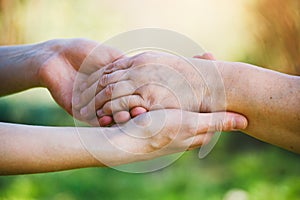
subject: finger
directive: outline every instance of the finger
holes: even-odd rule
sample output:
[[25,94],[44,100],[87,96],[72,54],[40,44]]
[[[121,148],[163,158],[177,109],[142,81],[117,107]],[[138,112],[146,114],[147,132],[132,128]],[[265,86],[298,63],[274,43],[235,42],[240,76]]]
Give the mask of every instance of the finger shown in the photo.
[[74,105],[73,105],[75,109],[80,109],[89,103],[94,97],[96,93],[96,91],[98,84],[96,81],[95,83],[88,88],[83,91],[81,91],[83,92],[77,95],[79,96],[74,97]]
[[214,134],[213,132],[209,132],[205,134],[196,135],[195,137],[191,138],[192,142],[191,140],[190,145],[187,150],[190,150],[201,147],[202,146],[209,143],[209,142],[213,136]]
[[131,118],[130,113],[127,111],[120,111],[118,112],[117,112],[113,114],[113,118],[116,124],[117,123],[124,123],[130,120]]
[[83,120],[88,121],[94,118],[95,117],[97,117],[96,112],[96,108],[95,110],[94,106],[90,106],[90,105],[94,105],[95,104],[95,100],[94,99],[87,105],[89,106],[86,106],[80,109],[80,118],[85,119]]
[[216,60],[216,59],[212,53],[206,52],[208,53],[204,53],[203,55],[204,59],[212,60]]
[[96,82],[100,83],[99,84],[97,89],[97,93],[98,92],[105,86],[112,83],[122,80],[128,79],[127,72],[126,70],[119,70],[109,74],[103,74],[104,69],[102,69],[95,72],[91,75],[90,76],[85,83],[82,84],[86,87],[85,88],[82,86],[83,89],[80,91],[82,91],[87,88],[94,84]]
[[192,58],[195,58],[203,59],[212,60],[216,60],[212,53],[206,52],[208,53],[205,53],[201,55],[197,55]]
[[135,91],[136,89],[132,86],[131,81],[123,81],[108,85],[95,96],[95,104],[89,103],[90,104],[86,105],[90,107],[90,109],[98,109],[102,107],[106,102],[125,96],[132,95]]
[[[127,76],[125,72],[123,71],[117,71],[111,74],[106,74],[101,77],[99,83],[96,82],[91,86],[83,91],[82,92],[79,99],[80,100],[76,99],[77,101],[75,105],[74,105],[76,109],[79,109],[88,104],[96,94],[96,108],[98,108],[102,106],[106,101],[111,100],[111,97],[113,93],[115,97],[115,98],[123,96],[132,94],[135,90],[133,88],[129,83],[130,82],[122,82],[123,81],[121,80],[126,80]],[[109,83],[114,83],[118,81],[120,81],[122,81],[121,82],[115,84],[111,84]],[[107,86],[105,87],[101,86],[101,84]]]
[[[80,88],[81,90],[82,91],[87,88],[89,87],[97,81],[98,81],[101,76],[106,68],[106,66],[110,66],[109,65],[110,63],[116,61],[114,60],[125,58],[121,53],[121,52],[116,51],[114,51],[106,53],[109,57],[112,60],[107,59],[105,55],[104,58],[102,58],[102,63],[98,63],[101,64],[98,68],[95,68],[99,70],[97,70],[92,73],[91,74],[87,80],[86,78],[86,82],[84,82]],[[102,49],[98,49],[101,51],[102,51]],[[102,52],[97,52],[100,53]],[[105,66],[103,65],[107,65]]]
[[114,48],[101,44],[100,44],[91,51],[83,62],[80,67],[80,71],[89,74],[91,74],[96,71],[112,62],[113,62],[118,59],[123,57],[123,53],[120,51]]
[[93,73],[86,79],[85,84],[84,82],[82,88],[81,86],[81,91],[82,91],[88,88],[96,82],[100,81],[99,80],[99,79],[103,73],[104,69],[99,69],[101,70],[98,70]]
[[107,85],[120,81],[128,80],[129,76],[128,78],[128,71],[126,70],[119,70],[114,72],[113,72],[109,74],[104,74],[100,77],[99,82],[99,86],[104,87]]
[[[117,123],[124,123],[128,121],[132,118],[144,113],[148,111],[145,108],[141,107],[136,107],[132,109],[131,108],[130,112],[126,111],[120,111],[116,113],[113,114],[113,118],[116,124]],[[105,126],[111,123],[112,122],[107,122],[105,125]],[[110,117],[108,116],[103,116],[106,117]],[[103,122],[102,124],[104,124]]]
[[129,95],[131,96],[126,96],[119,98],[115,99],[104,104],[104,105],[101,109],[97,111],[97,115],[100,117],[106,115],[111,115],[114,113],[121,111],[128,111],[133,108],[136,107],[142,107],[147,108],[149,107],[143,99],[138,95]]
[[98,125],[100,125],[98,120],[97,117],[96,117],[92,118],[92,119],[87,121],[87,123],[91,125],[91,126],[98,127],[100,126]]
[[100,117],[98,120],[100,126],[103,127],[108,126],[113,123],[113,118],[110,116],[102,116],[104,117]]
[[146,112],[147,112],[147,109],[146,109],[142,107],[135,107],[131,109],[130,112],[131,117],[133,118],[137,116]]
[[148,111],[145,108],[141,107],[136,107],[132,109],[131,108],[130,112],[126,111],[120,111],[116,113],[113,114],[114,121],[117,123],[124,123],[130,120],[130,119],[142,114]]
[[82,118],[82,117],[78,110],[74,110],[73,114],[73,118],[74,117],[77,119],[90,125],[93,126],[97,127],[98,126],[99,128],[99,125],[97,117],[95,115],[93,118],[86,120],[88,119]]
[[198,121],[197,134],[199,134],[209,132],[224,131],[241,130],[246,128],[248,123],[247,119],[243,116],[239,114],[227,112],[219,112],[217,113],[202,113],[198,114]]
[[133,65],[133,59],[129,57],[124,57],[126,58],[119,59],[116,61],[110,64],[105,68],[104,73],[104,74],[108,74],[118,70],[126,69]]

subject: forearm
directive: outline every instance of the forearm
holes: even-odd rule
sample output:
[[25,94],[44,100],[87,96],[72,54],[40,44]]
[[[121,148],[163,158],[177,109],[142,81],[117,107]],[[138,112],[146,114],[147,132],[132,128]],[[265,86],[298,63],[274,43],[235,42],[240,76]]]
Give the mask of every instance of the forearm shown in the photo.
[[9,94],[17,92],[31,88],[39,86],[38,74],[38,70],[41,63],[52,55],[51,51],[46,49],[44,44],[43,43],[39,44],[29,45],[7,46],[0,47],[0,78],[1,82],[0,89],[0,96]]
[[[85,167],[102,166],[102,164],[90,155],[85,149],[81,142],[80,138],[75,127],[45,127],[0,123],[1,128],[0,131],[0,139],[1,143],[0,148],[0,174],[17,174],[32,173],[56,171]],[[93,135],[89,135],[89,137],[94,137]]]
[[[37,173],[59,171],[79,168],[113,166],[151,159],[160,156],[167,154],[164,150],[162,153],[149,153],[150,149],[148,140],[145,140],[138,137],[133,137],[126,134],[119,128],[70,127],[49,127],[22,125],[3,123],[0,122],[0,175],[21,174]],[[135,130],[130,128],[128,131],[132,134],[143,135],[143,130],[139,129]]]
[[292,151],[300,153],[300,109],[299,105],[300,101],[300,77],[288,75],[243,63],[217,62],[219,68],[223,79],[227,101],[227,106],[226,110],[240,113],[246,116],[250,122],[245,132],[250,135],[266,142],[277,145]]

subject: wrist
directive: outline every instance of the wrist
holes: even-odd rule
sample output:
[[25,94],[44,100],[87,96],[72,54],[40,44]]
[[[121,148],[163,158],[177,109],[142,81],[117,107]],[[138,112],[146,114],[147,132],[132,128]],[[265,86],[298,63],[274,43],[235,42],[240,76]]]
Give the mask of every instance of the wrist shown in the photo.
[[0,68],[1,72],[0,74],[0,78],[3,82],[0,88],[0,95],[6,95],[21,91],[35,87],[40,86],[39,72],[40,64],[47,55],[44,51],[44,46],[41,42],[40,44],[28,45],[4,46],[0,48]]
[[224,75],[224,70],[226,63],[221,61],[209,60],[194,58],[190,60],[195,67],[197,71],[194,76],[198,76],[195,78],[195,82],[192,82],[193,88],[198,93],[199,105],[199,112],[217,112],[224,111],[228,108],[227,101],[228,91],[227,70]]
[[256,94],[260,94],[262,89],[264,94],[266,87],[256,87],[256,85],[263,85],[268,75],[263,68],[253,67],[253,66],[245,63],[235,62],[227,62],[219,61],[218,66],[221,76],[223,80],[226,98],[226,110],[241,113],[243,114],[248,113],[248,109],[257,101]]
[[55,65],[56,59],[53,59],[53,58],[61,56],[62,53],[64,49],[65,44],[65,40],[63,39],[55,39],[53,40],[46,41],[42,43],[36,44],[35,48],[39,49],[38,53],[34,59],[36,70],[36,75],[38,82],[38,86],[43,87],[47,87],[45,79],[46,80],[49,76],[53,76],[54,75],[49,73],[49,70],[54,63]]

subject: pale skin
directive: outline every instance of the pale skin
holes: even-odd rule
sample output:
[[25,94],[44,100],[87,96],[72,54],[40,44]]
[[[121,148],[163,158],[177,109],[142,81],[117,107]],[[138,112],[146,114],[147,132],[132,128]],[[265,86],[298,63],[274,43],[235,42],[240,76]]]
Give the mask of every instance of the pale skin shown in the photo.
[[[199,147],[208,141],[211,135],[206,132],[213,133],[221,125],[223,130],[243,129],[244,124],[236,124],[236,119],[241,119],[240,115],[232,113],[226,113],[225,119],[223,113],[211,114],[200,114],[176,110],[161,110],[142,114],[133,119],[140,128],[136,131],[126,123],[121,127],[101,128],[101,133],[96,132],[94,127],[87,128],[81,127],[77,128],[73,127],[47,127],[0,123],[1,128],[0,133],[1,144],[0,149],[0,175],[48,172],[87,167],[95,167],[112,166],[146,160]],[[161,126],[157,122],[148,124],[150,114],[154,115],[151,117],[158,117],[166,114],[165,123]],[[132,137],[132,135],[124,134],[125,130],[138,137]],[[219,119],[212,122],[212,116],[215,120],[219,115]],[[158,127],[163,127],[161,130],[157,131]],[[84,139],[84,145],[82,143],[82,136]],[[243,121],[248,121],[244,117]],[[88,150],[83,146],[86,145]],[[189,123],[192,119],[193,123]]]
[[[151,159],[161,156],[198,147],[208,142],[213,132],[223,130],[227,131],[245,129],[247,125],[247,119],[239,114],[226,112],[210,113],[197,113],[171,109],[154,111],[145,113],[142,108],[136,108],[137,117],[119,127],[103,128],[91,127],[87,128],[81,127],[48,127],[0,123],[0,174],[19,174],[57,171],[84,167],[111,166]],[[81,117],[72,107],[72,99],[74,81],[78,72],[87,78],[94,72],[123,57],[119,51],[107,46],[95,49],[99,45],[97,42],[84,39],[59,39],[31,45],[10,46],[0,47],[0,95],[3,96],[35,87],[44,87],[48,88],[56,102],[69,113]],[[82,137],[89,141],[88,152],[82,143]],[[96,51],[97,56],[85,59],[92,51]],[[84,61],[88,68],[78,69]],[[129,122],[135,122],[139,128],[132,127]],[[87,120],[90,124],[95,124],[97,120]],[[101,134],[95,134],[95,130],[101,130]],[[133,135],[124,134],[124,130]],[[74,102],[80,101],[75,97]]]
[[[96,80],[98,94],[94,97],[82,96],[81,112],[88,119],[91,112],[91,104],[88,99],[95,99],[96,110],[99,117],[99,122],[104,126],[112,122],[111,114],[116,122],[123,122],[129,119],[132,109],[140,109],[140,113],[153,109],[153,106],[159,103],[166,108],[178,108],[179,104],[176,104],[176,97],[181,99],[181,105],[183,109],[190,109],[195,112],[228,111],[239,113],[247,117],[249,125],[243,132],[263,141],[273,144],[300,154],[300,77],[281,73],[244,63],[217,61],[200,59],[198,58],[214,59],[211,54],[185,60],[176,56],[164,53],[148,52],[129,58],[125,58],[118,60],[112,64],[108,65],[99,82]],[[188,94],[182,85],[182,81],[169,81],[173,77],[158,74],[165,74],[169,67],[189,78],[189,83],[200,101],[191,100],[191,98],[185,98]],[[210,74],[215,67],[219,73],[224,84],[224,88],[215,83],[216,78]],[[218,94],[222,94],[222,90],[225,90],[226,104],[218,101]],[[160,87],[158,83],[172,88],[176,95],[166,92],[164,87]],[[87,90],[93,89],[93,82],[96,78],[92,74],[87,82],[91,85]],[[195,75],[194,68],[189,67],[191,62],[203,77]],[[120,86],[130,89],[120,90]],[[211,102],[206,99],[217,99]],[[207,84],[198,84],[202,82],[207,82]],[[204,98],[200,99],[203,94]]]

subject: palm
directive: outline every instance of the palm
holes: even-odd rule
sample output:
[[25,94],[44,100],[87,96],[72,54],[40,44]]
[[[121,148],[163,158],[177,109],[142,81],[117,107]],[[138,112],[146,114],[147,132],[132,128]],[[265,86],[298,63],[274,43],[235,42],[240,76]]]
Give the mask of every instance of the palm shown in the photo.
[[[63,42],[63,48],[50,58],[46,61],[45,61],[41,67],[41,79],[43,83],[49,90],[56,102],[70,114],[72,114],[72,94],[74,82],[78,71],[80,67],[83,62],[90,54],[93,49],[99,45],[98,43],[93,41],[81,39],[74,39],[70,40],[61,40],[58,42]],[[91,73],[106,65],[111,62],[115,60],[121,55],[119,51],[109,47],[101,45],[94,50],[97,56],[90,56],[89,64],[85,70],[85,73]]]

